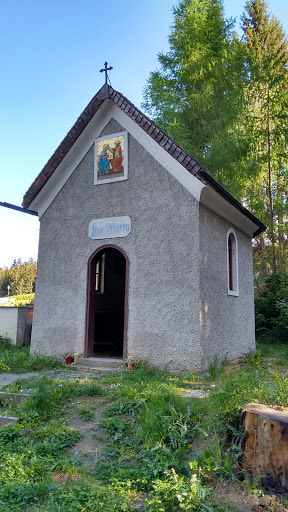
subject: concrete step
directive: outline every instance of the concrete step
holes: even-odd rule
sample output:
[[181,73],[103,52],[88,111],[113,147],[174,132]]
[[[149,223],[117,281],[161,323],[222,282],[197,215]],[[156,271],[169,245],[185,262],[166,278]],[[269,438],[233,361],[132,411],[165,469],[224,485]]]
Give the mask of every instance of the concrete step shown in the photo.
[[19,420],[20,419],[16,417],[0,416],[0,426],[4,426],[9,424],[12,423],[17,423]]
[[73,366],[77,368],[82,367],[97,369],[101,369],[102,370],[106,368],[113,370],[120,369],[125,369],[126,367],[126,362],[121,358],[112,358],[92,357],[90,358],[78,358],[76,363]]
[[122,371],[123,371],[124,368],[106,367],[108,366],[104,367],[96,366],[98,367],[80,365],[76,364],[74,365],[73,363],[73,368],[75,368],[75,371],[83,372],[87,373],[96,372],[112,372],[116,373]]
[[23,393],[0,392],[0,403],[13,404],[19,404],[23,402],[24,400],[33,397],[33,399],[35,395]]

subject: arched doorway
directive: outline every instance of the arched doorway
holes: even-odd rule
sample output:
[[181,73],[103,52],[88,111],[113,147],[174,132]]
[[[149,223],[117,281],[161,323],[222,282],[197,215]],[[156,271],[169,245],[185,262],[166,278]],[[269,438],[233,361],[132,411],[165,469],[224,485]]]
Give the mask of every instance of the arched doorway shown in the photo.
[[129,268],[128,258],[122,250],[114,246],[104,246],[93,254],[88,263],[87,302],[86,352],[86,357],[124,357],[126,349],[127,315],[128,266]]

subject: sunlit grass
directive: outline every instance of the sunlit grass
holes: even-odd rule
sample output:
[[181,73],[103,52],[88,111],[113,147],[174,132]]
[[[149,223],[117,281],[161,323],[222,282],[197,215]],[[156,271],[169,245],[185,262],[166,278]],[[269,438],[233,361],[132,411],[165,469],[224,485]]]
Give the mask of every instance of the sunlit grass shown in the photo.
[[[282,367],[278,370],[273,362],[282,356],[279,348],[267,347],[251,353],[234,363],[218,364],[216,360],[204,374],[186,373],[177,377],[140,363],[136,371],[124,371],[120,374],[55,380],[46,376],[16,381],[9,386],[12,392],[31,392],[34,397],[19,405],[11,405],[9,412],[20,417],[20,423],[0,429],[0,509],[4,512],[53,512],[64,511],[107,512],[136,511],[135,505],[141,503],[149,512],[178,511],[181,502],[186,510],[228,512],[230,505],[219,503],[211,490],[211,483],[224,478],[242,486],[236,461],[240,453],[230,445],[232,436],[241,436],[241,409],[249,401],[288,406],[288,380]],[[98,460],[92,465],[85,466],[84,457],[77,458],[72,450],[83,436],[69,425],[71,414],[90,429],[95,445],[94,457]],[[96,423],[97,409],[100,403],[103,408],[101,423]],[[196,387],[205,389],[205,394],[200,397],[191,393]],[[245,474],[243,482],[249,482],[249,475]],[[96,458],[99,441],[102,447]],[[6,346],[7,352],[16,350]]]
[[11,372],[18,373],[23,372],[38,371],[44,369],[55,369],[64,367],[64,365],[58,358],[49,356],[31,355],[29,347],[20,347],[12,345],[11,344],[9,339],[0,336],[0,372]]

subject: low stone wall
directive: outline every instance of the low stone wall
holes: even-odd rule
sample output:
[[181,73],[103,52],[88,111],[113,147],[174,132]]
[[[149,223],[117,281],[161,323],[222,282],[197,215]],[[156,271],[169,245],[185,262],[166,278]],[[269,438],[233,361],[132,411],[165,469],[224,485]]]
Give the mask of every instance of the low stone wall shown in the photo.
[[3,337],[9,337],[12,344],[21,346],[24,343],[26,343],[27,331],[27,307],[23,306],[17,307],[11,307],[0,307],[0,335]]

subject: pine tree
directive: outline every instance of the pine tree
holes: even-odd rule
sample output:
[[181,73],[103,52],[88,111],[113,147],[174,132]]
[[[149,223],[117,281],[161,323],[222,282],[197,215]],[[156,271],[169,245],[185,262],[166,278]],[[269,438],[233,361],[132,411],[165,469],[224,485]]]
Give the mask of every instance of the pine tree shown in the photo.
[[288,187],[287,164],[288,130],[288,82],[287,78],[288,60],[287,40],[279,22],[269,14],[264,0],[248,0],[243,18],[244,37],[241,42],[232,32],[233,24],[224,19],[222,0],[181,0],[174,10],[174,21],[169,39],[170,49],[168,53],[158,55],[160,68],[151,74],[145,90],[143,108],[166,132],[209,169],[215,178],[264,222],[268,225],[267,233],[256,240],[256,254],[260,255],[262,273],[287,270],[287,220],[288,214],[287,191]]
[[7,296],[7,286],[10,285],[10,295],[25,294],[33,293],[35,290],[35,285],[37,269],[37,264],[31,257],[28,262],[22,262],[21,258],[17,260],[14,260],[10,268],[5,267],[1,268],[0,266],[0,296]]
[[[182,0],[174,10],[174,21],[169,39],[170,51],[166,54],[161,53],[158,57],[161,68],[151,74],[144,93],[145,100],[143,106],[150,116],[173,138],[195,157],[217,173],[217,178],[221,180],[224,167],[233,157],[229,132],[241,104],[237,83],[241,74],[241,60],[238,56],[241,47],[236,37],[232,32],[233,24],[224,19],[222,0]],[[217,149],[211,155],[211,145],[215,142]]]
[[262,256],[266,254],[271,262],[271,269],[274,274],[278,270],[285,270],[287,263],[285,231],[285,225],[287,218],[287,189],[288,185],[287,162],[288,124],[288,86],[287,77],[288,55],[287,40],[280,24],[275,18],[267,13],[267,7],[264,0],[247,1],[243,22],[244,38],[246,53],[247,84],[245,88],[246,100],[243,122],[246,132],[246,137],[249,142],[247,156],[248,179],[246,183],[246,194],[248,202],[252,210],[261,217],[268,227],[269,246],[263,235],[258,242]]

